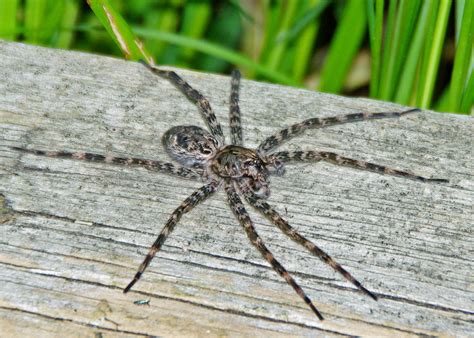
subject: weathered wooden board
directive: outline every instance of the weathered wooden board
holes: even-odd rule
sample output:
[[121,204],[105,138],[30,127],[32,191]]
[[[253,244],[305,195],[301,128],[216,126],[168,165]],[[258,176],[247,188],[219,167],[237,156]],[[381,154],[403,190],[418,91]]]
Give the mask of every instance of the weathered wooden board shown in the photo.
[[[0,42],[0,191],[1,195],[0,290],[0,325],[4,336],[25,336],[157,335],[162,336],[256,336],[319,335],[406,336],[417,335],[474,336],[473,236],[474,164],[473,148],[474,120],[470,117],[424,112],[393,120],[356,123],[310,131],[284,145],[284,149],[321,149],[429,176],[450,179],[448,184],[422,183],[324,163],[291,165],[284,176],[273,178],[271,202],[293,226],[333,256],[381,298],[376,302],[366,297],[303,248],[296,245],[255,212],[251,213],[259,232],[273,252],[302,285],[326,318],[322,323],[256,252],[228,208],[222,191],[185,216],[140,281],[128,295],[121,290],[129,282],[170,213],[202,183],[179,179],[137,168],[42,157],[10,150],[12,145],[37,149],[83,151],[167,160],[159,138],[169,127],[181,124],[204,125],[196,107],[168,82],[155,76],[138,64],[100,56]],[[364,99],[353,99],[243,80],[241,102],[246,146],[255,147],[263,138],[287,125],[310,117],[367,111],[402,110],[398,105]],[[181,75],[208,97],[226,131],[228,126],[229,77],[178,70]],[[134,305],[135,300],[150,299],[150,305]]]

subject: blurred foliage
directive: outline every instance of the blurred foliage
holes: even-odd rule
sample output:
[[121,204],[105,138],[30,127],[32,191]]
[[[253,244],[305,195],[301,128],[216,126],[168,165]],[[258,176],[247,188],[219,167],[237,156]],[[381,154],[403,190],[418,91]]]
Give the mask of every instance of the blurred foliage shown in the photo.
[[151,62],[220,73],[229,73],[234,66],[240,68],[246,77],[348,95],[363,95],[409,105],[468,114],[472,112],[474,99],[474,60],[473,47],[474,25],[474,0],[389,0],[348,0],[344,1],[316,0],[237,0],[217,1],[195,0],[90,0],[86,3],[78,0],[0,0],[0,38],[59,48],[71,49],[118,56],[123,55],[132,60],[143,58]]

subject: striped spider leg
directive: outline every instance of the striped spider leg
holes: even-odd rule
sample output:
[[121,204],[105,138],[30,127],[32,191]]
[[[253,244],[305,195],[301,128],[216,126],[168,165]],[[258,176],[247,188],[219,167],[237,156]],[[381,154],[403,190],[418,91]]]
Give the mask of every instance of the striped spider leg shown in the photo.
[[282,166],[284,162],[297,161],[326,161],[333,164],[347,166],[354,168],[367,170],[379,173],[404,177],[424,182],[449,182],[445,179],[428,178],[392,168],[360,160],[353,159],[339,155],[333,152],[321,151],[284,151],[268,154],[269,153],[286,141],[301,134],[308,129],[320,128],[347,123],[357,122],[369,120],[389,118],[398,118],[405,115],[422,111],[416,108],[400,112],[384,112],[372,113],[366,112],[349,114],[323,118],[311,118],[295,124],[283,129],[264,140],[258,147],[257,151],[261,157],[267,156],[267,160],[278,167]]
[[248,203],[264,215],[286,235],[296,242],[302,245],[314,255],[320,258],[324,262],[332,267],[336,271],[338,272],[359,289],[374,300],[377,300],[377,296],[368,290],[346,270],[325,252],[316,245],[301,235],[283,219],[277,211],[269,205],[266,201],[249,190],[244,192],[243,193],[245,198]]
[[152,72],[167,79],[177,87],[187,98],[196,103],[200,110],[212,134],[217,140],[220,146],[225,144],[224,137],[220,123],[217,120],[208,100],[198,91],[193,88],[177,74],[173,71],[162,70],[146,63],[144,60],[139,61]]
[[197,190],[182,202],[180,206],[173,212],[157,238],[151,247],[143,262],[141,264],[137,272],[132,280],[125,288],[122,292],[127,293],[139,279],[156,254],[161,248],[168,236],[174,229],[183,214],[187,213],[193,209],[198,204],[202,202],[216,191],[221,182],[219,181],[211,181],[211,182],[203,186]]
[[230,124],[231,138],[232,144],[237,145],[242,145],[243,143],[242,131],[240,113],[240,109],[238,101],[239,99],[240,72],[238,70],[234,70],[232,73],[231,87],[230,102],[230,108],[229,112],[230,118]]
[[275,258],[265,245],[255,229],[253,223],[248,214],[240,198],[232,184],[233,182],[226,181],[225,188],[229,204],[236,217],[243,227],[250,241],[278,274],[286,280],[286,281],[305,302],[320,320],[325,319],[313,304],[311,300],[288,272]]
[[422,111],[419,109],[410,109],[410,110],[399,112],[386,112],[372,113],[366,112],[349,114],[323,118],[311,118],[295,124],[283,129],[267,138],[258,146],[258,150],[259,154],[266,155],[272,150],[280,145],[284,142],[292,138],[301,134],[306,130],[342,124],[376,119],[393,118],[397,118],[408,114]]
[[55,158],[67,158],[95,162],[101,162],[111,164],[130,166],[137,166],[145,168],[151,171],[159,172],[183,178],[192,179],[201,179],[203,172],[197,168],[192,169],[172,163],[162,161],[128,157],[120,157],[109,155],[104,155],[86,152],[51,151],[47,151],[34,149],[29,149],[21,147],[11,146],[10,148],[24,153],[28,153],[40,156],[43,156]]
[[366,170],[378,173],[397,176],[424,182],[449,182],[445,179],[435,178],[429,178],[417,175],[411,173],[364,161],[352,159],[347,157],[341,156],[336,153],[324,151],[280,151],[272,154],[268,156],[270,162],[275,162],[280,164],[295,161],[303,162],[310,161],[315,161],[315,162],[323,160],[336,165],[348,166],[353,168]]

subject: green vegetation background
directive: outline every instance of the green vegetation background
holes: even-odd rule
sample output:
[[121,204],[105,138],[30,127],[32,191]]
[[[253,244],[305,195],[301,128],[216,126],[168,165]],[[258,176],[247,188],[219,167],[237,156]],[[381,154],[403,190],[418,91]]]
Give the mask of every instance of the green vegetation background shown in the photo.
[[[195,0],[90,0],[86,3],[78,0],[0,0],[0,38],[59,48],[119,56],[123,53],[116,43],[118,34],[135,48],[127,57],[133,60],[144,57],[134,40],[137,35],[157,64],[165,64],[217,73],[228,73],[235,67],[240,68],[245,77],[334,93],[371,97],[434,110],[472,114],[474,100],[473,49],[474,23],[474,0],[348,0],[344,1],[316,0],[239,0],[217,1]],[[110,28],[111,22],[118,31]]]

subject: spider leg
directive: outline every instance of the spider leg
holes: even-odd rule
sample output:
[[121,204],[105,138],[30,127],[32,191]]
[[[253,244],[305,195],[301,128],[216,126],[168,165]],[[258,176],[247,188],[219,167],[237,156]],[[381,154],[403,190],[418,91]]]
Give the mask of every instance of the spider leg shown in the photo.
[[127,293],[140,278],[143,273],[148,266],[155,255],[161,248],[170,233],[171,233],[183,214],[187,213],[191,210],[198,204],[203,201],[213,193],[216,191],[220,184],[218,181],[212,181],[210,184],[204,185],[183,201],[179,207],[173,212],[157,238],[153,244],[144,260],[139,267],[139,268],[133,279],[122,292]]
[[162,70],[158,68],[152,66],[148,64],[145,61],[141,60],[139,61],[152,72],[170,80],[186,97],[196,103],[204,117],[207,124],[211,132],[216,138],[220,145],[225,144],[224,137],[220,123],[217,120],[208,100],[198,91],[193,88],[183,79],[173,71]]
[[258,147],[258,152],[261,154],[266,154],[271,150],[283,143],[283,142],[301,134],[307,129],[318,128],[346,123],[376,119],[391,118],[396,118],[410,113],[419,112],[421,109],[412,109],[407,111],[397,112],[387,112],[371,113],[367,112],[350,114],[323,118],[311,118],[292,125],[278,132],[264,140]]
[[302,289],[281,264],[275,259],[273,255],[264,244],[254,227],[253,223],[248,214],[241,200],[232,184],[233,183],[226,182],[225,188],[230,206],[235,215],[245,230],[248,237],[251,242],[258,250],[261,254],[270,264],[277,273],[286,280],[286,281],[306,303],[320,320],[324,319],[320,312],[316,308],[308,296],[304,292]]
[[270,159],[274,160],[273,158],[280,162],[301,161],[319,161],[321,160],[329,162],[333,164],[346,166],[358,169],[362,169],[372,171],[377,173],[398,176],[416,180],[423,182],[449,182],[449,180],[437,178],[428,178],[388,167],[371,163],[365,161],[357,160],[345,157],[332,152],[322,151],[282,151],[269,155]]
[[243,139],[242,134],[241,119],[240,115],[239,98],[240,73],[237,69],[232,72],[231,88],[230,101],[230,122],[231,136],[232,144],[237,145],[242,145]]
[[203,174],[199,169],[191,169],[177,165],[172,163],[155,160],[150,160],[138,158],[132,158],[109,156],[111,155],[106,156],[98,154],[83,152],[50,151],[39,150],[16,147],[10,147],[10,148],[21,152],[56,158],[68,158],[93,162],[100,162],[114,164],[124,165],[128,166],[131,165],[143,167],[149,170],[163,173],[184,178],[195,179],[200,179]]
[[248,203],[254,207],[263,214],[285,234],[291,238],[291,239],[307,248],[312,254],[320,258],[324,262],[332,267],[336,271],[340,273],[341,275],[366,294],[375,300],[377,300],[377,296],[368,290],[346,270],[325,252],[313,243],[301,235],[293,228],[289,225],[287,221],[282,218],[276,210],[275,210],[261,198],[257,196],[250,191],[245,191],[244,196]]

